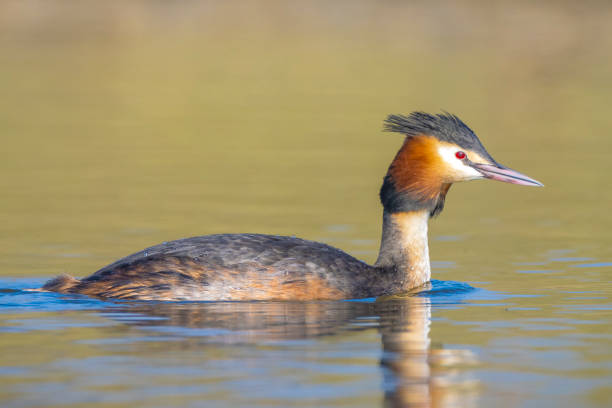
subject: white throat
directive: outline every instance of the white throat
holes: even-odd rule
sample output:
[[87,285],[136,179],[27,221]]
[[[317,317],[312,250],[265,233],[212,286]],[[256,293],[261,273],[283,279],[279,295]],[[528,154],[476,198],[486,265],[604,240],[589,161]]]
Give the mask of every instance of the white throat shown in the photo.
[[411,212],[394,215],[394,220],[400,233],[401,245],[408,261],[407,272],[413,287],[419,286],[429,281],[431,277],[428,243],[428,225],[429,215],[428,211],[422,211],[418,212]]
[[424,284],[430,280],[431,276],[428,243],[428,226],[429,214],[428,210],[394,213],[385,212],[383,216],[383,231],[379,255],[375,266],[394,270],[394,283],[389,285],[394,287],[396,291],[407,291]]

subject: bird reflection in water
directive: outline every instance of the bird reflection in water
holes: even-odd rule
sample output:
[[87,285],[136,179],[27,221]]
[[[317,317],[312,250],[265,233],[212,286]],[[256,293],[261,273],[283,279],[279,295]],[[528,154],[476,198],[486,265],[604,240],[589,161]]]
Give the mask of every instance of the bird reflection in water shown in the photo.
[[206,342],[229,344],[234,343],[255,343],[304,339],[322,336],[331,336],[357,330],[372,330],[375,325],[381,336],[382,350],[380,364],[383,371],[383,383],[385,407],[465,407],[476,406],[477,385],[464,377],[465,372],[460,368],[475,361],[474,356],[467,350],[432,347],[430,336],[431,314],[431,301],[428,297],[405,296],[371,302],[331,301],[309,302],[222,302],[200,303],[137,303],[119,307],[120,313],[112,315],[128,324],[148,328],[159,326],[170,326],[176,329],[175,335],[188,337],[196,344],[201,344],[203,335]]
[[383,356],[380,363],[384,369],[386,392],[385,397],[386,407],[465,407],[476,406],[476,382],[463,378],[461,367],[475,362],[475,358],[469,350],[451,349],[431,346],[430,330],[431,320],[431,300],[424,297],[407,297],[391,301],[377,303],[376,310],[381,319],[379,328],[382,338]]

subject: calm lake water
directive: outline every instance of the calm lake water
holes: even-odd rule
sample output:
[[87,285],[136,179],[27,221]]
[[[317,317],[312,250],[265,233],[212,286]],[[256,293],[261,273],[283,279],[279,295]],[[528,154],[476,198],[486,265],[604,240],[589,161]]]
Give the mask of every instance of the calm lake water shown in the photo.
[[[0,3],[0,191],[0,405],[4,407],[339,407],[612,407],[612,191],[610,187],[612,139],[612,7],[603,2],[546,4],[469,2],[445,4],[353,1],[327,2],[76,2],[52,0]],[[331,302],[219,302],[201,303],[115,302],[26,291],[61,273],[85,276],[116,259],[162,241],[220,232],[255,232],[297,236],[329,243],[369,262],[375,261],[379,243],[381,212],[377,192],[389,162],[401,144],[400,135],[381,133],[382,121],[388,114],[443,110],[457,114],[473,128],[495,159],[545,183],[541,190],[483,180],[452,186],[444,213],[430,223],[430,247],[434,282],[417,295],[390,299]]]

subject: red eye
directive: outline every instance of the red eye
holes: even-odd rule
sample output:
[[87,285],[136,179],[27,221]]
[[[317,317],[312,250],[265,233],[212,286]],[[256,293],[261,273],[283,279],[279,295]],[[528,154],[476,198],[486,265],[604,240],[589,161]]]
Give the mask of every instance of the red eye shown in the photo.
[[456,158],[460,159],[461,160],[465,159],[466,158],[466,154],[462,151],[457,151],[455,154]]

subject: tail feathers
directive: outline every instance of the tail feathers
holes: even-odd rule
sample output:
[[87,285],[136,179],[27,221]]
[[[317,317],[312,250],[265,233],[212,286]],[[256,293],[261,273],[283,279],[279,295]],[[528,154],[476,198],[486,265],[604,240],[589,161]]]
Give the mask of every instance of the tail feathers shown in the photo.
[[79,284],[80,280],[65,274],[63,274],[45,283],[41,289],[60,293],[70,293],[72,288]]

